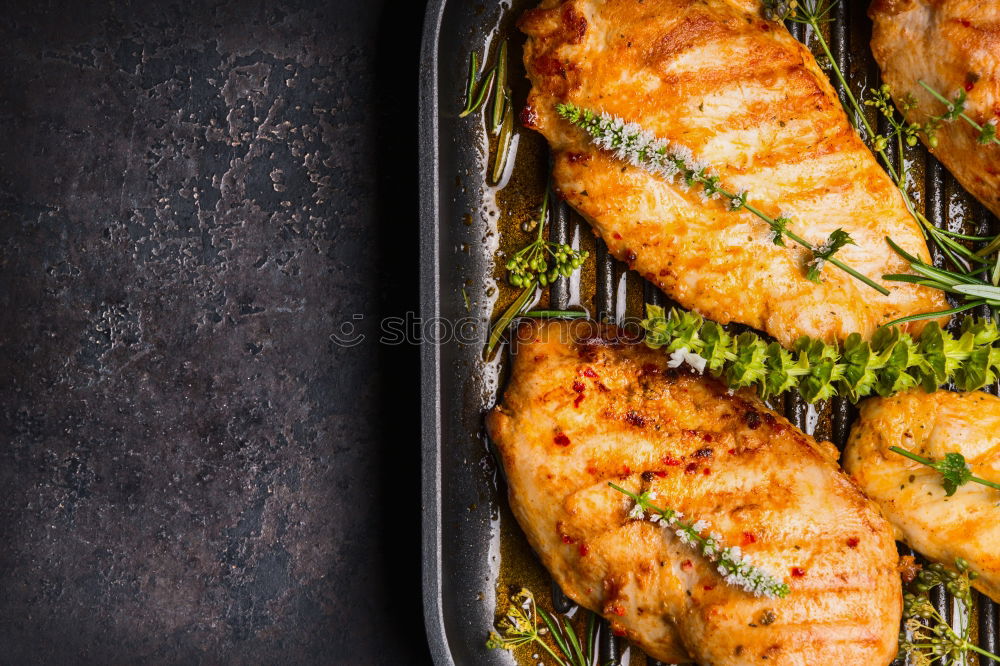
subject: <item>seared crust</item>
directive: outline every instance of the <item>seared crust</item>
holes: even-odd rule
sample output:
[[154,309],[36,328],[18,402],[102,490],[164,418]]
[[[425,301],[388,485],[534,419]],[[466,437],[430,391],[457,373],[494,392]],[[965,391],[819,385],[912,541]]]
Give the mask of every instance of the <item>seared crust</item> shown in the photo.
[[981,392],[958,393],[943,391],[928,394],[918,390],[886,398],[870,399],[863,404],[843,456],[843,465],[866,494],[878,503],[896,530],[898,538],[929,558],[953,567],[956,557],[964,558],[979,575],[972,585],[996,601],[1000,600],[1000,492],[973,482],[960,487],[952,497],[946,497],[940,475],[935,471],[888,450],[893,445],[934,460],[941,460],[947,452],[963,453],[975,476],[1000,482],[1000,398]]
[[[1000,3],[980,0],[875,0],[868,11],[873,23],[872,50],[898,106],[910,94],[918,105],[904,114],[909,122],[924,123],[930,115],[940,115],[946,108],[917,82],[923,80],[948,99],[963,89],[967,90],[966,114],[981,124],[1000,119]],[[929,149],[949,170],[963,186],[995,214],[1000,215],[1000,146],[993,144],[982,146],[977,143],[978,132],[964,121],[960,120],[943,125],[937,133],[938,146]]]
[[894,317],[947,308],[941,293],[915,285],[892,284],[892,295],[885,297],[835,268],[825,269],[821,286],[804,279],[804,265],[811,257],[797,246],[779,247],[770,242],[768,226],[745,211],[731,212],[720,202],[703,203],[697,194],[638,170],[594,149],[583,133],[555,114],[556,102],[572,102],[587,108],[610,112],[690,149],[719,172],[728,188],[749,190],[753,203],[769,214],[794,217],[794,229],[813,243],[822,243],[837,227],[847,230],[858,244],[844,248],[839,257],[877,281],[886,273],[907,272],[907,267],[883,241],[889,235],[912,253],[928,258],[926,247],[899,194],[850,125],[831,86],[809,53],[779,24],[761,19],[758,2],[729,0],[548,0],[523,15],[519,24],[528,37],[523,59],[533,86],[522,120],[546,136],[554,152],[554,181],[560,194],[592,224],[614,255],[659,286],[674,300],[719,322],[737,321],[765,331],[787,344],[804,334],[832,341],[856,332],[868,334]]
[[[652,657],[670,663],[692,660],[702,664],[840,664],[886,666],[895,655],[901,600],[895,545],[888,522],[835,465],[836,449],[803,434],[749,393],[731,395],[714,380],[666,370],[664,354],[615,340],[616,330],[581,322],[521,325],[515,369],[502,404],[487,415],[487,428],[502,457],[513,512],[548,570],[571,599],[601,614]],[[631,501],[606,485],[610,480],[633,491],[654,490],[658,503],[708,521],[729,545],[737,545],[791,586],[791,594],[784,599],[759,598],[723,582],[709,563],[659,526],[626,518]]]

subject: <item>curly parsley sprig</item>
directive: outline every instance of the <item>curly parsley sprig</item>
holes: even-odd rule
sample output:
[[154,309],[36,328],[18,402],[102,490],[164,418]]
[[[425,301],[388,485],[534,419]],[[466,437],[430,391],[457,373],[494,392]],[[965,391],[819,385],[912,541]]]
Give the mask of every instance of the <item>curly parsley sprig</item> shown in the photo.
[[727,584],[742,588],[756,596],[784,598],[790,593],[790,587],[766,570],[753,564],[750,557],[744,554],[739,546],[728,547],[723,544],[721,535],[712,531],[707,537],[702,534],[708,529],[708,524],[701,519],[693,523],[682,521],[683,514],[672,509],[664,509],[652,504],[648,491],[640,494],[633,493],[609,481],[610,487],[630,497],[635,503],[629,514],[630,518],[637,520],[648,520],[673,532],[681,542],[699,552],[709,561],[716,565],[717,570]]
[[[973,606],[970,582],[978,575],[969,569],[969,564],[960,558],[955,560],[956,571],[949,570],[939,563],[930,564],[919,572],[914,580],[907,585],[904,597],[904,629],[900,632],[898,658],[916,666],[930,666],[935,663],[941,666],[967,666],[969,653],[973,652],[1000,663],[1000,657],[979,647],[969,639],[971,631],[971,613]],[[960,610],[957,629],[952,626],[939,612],[930,599],[930,590],[941,585],[959,602]]]
[[849,336],[841,346],[806,337],[797,340],[789,350],[750,331],[733,336],[720,325],[691,312],[675,309],[668,314],[662,307],[647,304],[647,317],[643,322],[646,346],[673,354],[681,350],[704,359],[704,368],[732,389],[754,386],[764,399],[795,389],[810,403],[840,395],[855,402],[871,394],[887,396],[919,386],[930,393],[950,381],[960,390],[969,391],[978,389],[1000,377],[1000,332],[996,322],[966,316],[957,337],[941,329],[935,321],[927,324],[917,340],[895,327],[880,328],[869,342],[856,333]]
[[556,112],[564,119],[584,130],[597,147],[615,154],[616,158],[671,182],[678,178],[687,187],[699,187],[704,200],[719,198],[726,199],[731,210],[745,209],[769,225],[772,243],[783,246],[786,237],[810,251],[813,255],[807,275],[809,279],[818,282],[820,270],[824,262],[829,262],[884,295],[890,293],[884,287],[836,258],[834,254],[845,245],[853,242],[848,234],[841,229],[836,230],[824,244],[815,246],[789,229],[790,220],[784,216],[772,217],[749,202],[749,195],[746,191],[732,192],[721,185],[720,177],[712,172],[709,165],[695,159],[690,149],[657,137],[637,124],[629,123],[608,113],[600,113],[569,103],[556,104]]
[[913,453],[897,446],[893,446],[888,449],[935,470],[942,476],[942,483],[948,497],[953,496],[959,487],[971,482],[978,483],[985,486],[1000,490],[1000,483],[993,482],[973,475],[962,453],[946,453],[942,459],[936,462],[930,459]]

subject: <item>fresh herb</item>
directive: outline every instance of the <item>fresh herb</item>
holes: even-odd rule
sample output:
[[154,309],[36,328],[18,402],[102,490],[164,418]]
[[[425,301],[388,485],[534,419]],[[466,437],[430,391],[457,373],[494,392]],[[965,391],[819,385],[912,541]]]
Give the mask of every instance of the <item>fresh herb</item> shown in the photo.
[[462,291],[463,298],[466,311],[469,312],[471,309],[470,299],[469,298],[465,288],[463,286]]
[[977,477],[972,474],[963,455],[959,453],[947,453],[942,460],[936,462],[896,446],[891,446],[889,450],[936,470],[942,477],[946,495],[950,497],[955,494],[958,488],[971,481],[999,490],[1000,484]]
[[479,80],[477,54],[473,52],[470,57],[470,65],[468,79],[466,89],[466,103],[464,108],[458,118],[463,118],[467,116],[481,108],[492,88],[494,79],[496,74],[496,68],[491,68],[486,74],[482,82],[478,83]]
[[557,113],[564,119],[584,130],[599,148],[614,153],[616,157],[665,180],[672,181],[679,177],[685,187],[699,187],[705,200],[721,197],[727,200],[731,210],[745,209],[768,224],[772,242],[783,246],[785,236],[813,253],[813,262],[808,274],[818,279],[820,260],[831,263],[884,295],[890,293],[885,288],[834,257],[835,252],[851,240],[845,232],[838,230],[846,239],[828,247],[821,256],[817,254],[818,248],[788,229],[790,220],[785,216],[771,217],[749,202],[747,192],[729,192],[720,183],[720,178],[712,173],[709,166],[695,159],[690,149],[684,146],[673,145],[664,139],[658,138],[634,123],[627,123],[620,118],[604,113],[599,113],[571,104],[556,104]]
[[463,118],[483,107],[492,92],[493,98],[490,114],[490,127],[492,132],[499,135],[490,176],[493,183],[499,183],[502,179],[506,169],[514,133],[513,108],[508,80],[508,53],[507,42],[503,41],[500,45],[495,65],[480,79],[478,71],[478,60],[475,51],[470,55],[470,64],[466,89],[466,103],[458,118]]
[[559,277],[569,277],[589,256],[589,252],[574,250],[570,245],[555,243],[545,240],[544,233],[548,219],[549,191],[545,191],[536,226],[537,232],[535,239],[511,257],[506,264],[509,284],[524,290],[500,317],[494,325],[488,340],[486,354],[490,354],[501,339],[506,329],[517,316],[522,313],[536,293],[538,286],[546,286]]
[[537,281],[544,287],[559,277],[568,277],[590,256],[588,251],[577,251],[567,244],[554,243],[544,239],[543,234],[548,213],[549,196],[547,190],[540,211],[537,236],[534,241],[517,252],[506,264],[510,284],[515,287],[523,287]]
[[978,143],[982,145],[986,145],[991,143],[1000,144],[1000,140],[997,136],[997,130],[995,122],[987,122],[981,125],[968,116],[965,112],[967,96],[965,90],[959,90],[954,99],[949,100],[929,85],[920,79],[918,83],[939,101],[946,105],[946,110],[943,114],[932,116],[927,132],[928,142],[931,147],[936,147],[937,139],[934,133],[942,121],[949,123],[960,118],[979,132]]
[[541,309],[537,310],[532,310],[524,313],[524,317],[541,318],[576,319],[581,318],[585,318],[589,316],[587,312],[578,310],[562,310]]
[[[971,571],[967,562],[960,558],[955,560],[956,571],[949,570],[939,563],[930,564],[919,572],[914,580],[907,585],[904,597],[904,629],[900,632],[898,658],[916,666],[967,666],[970,651],[1000,663],[1000,657],[979,647],[969,640],[973,605],[970,582],[978,576],[975,572]],[[941,585],[954,596],[959,606],[957,630],[940,613],[930,599],[930,590]]]
[[820,245],[813,248],[813,260],[809,262],[809,266],[806,278],[814,282],[820,283],[820,273],[824,263],[846,244],[856,244],[848,233],[838,228],[830,236],[827,241]]
[[[511,596],[507,612],[491,632],[486,644],[488,648],[512,650],[523,645],[534,643],[541,647],[559,666],[597,666],[597,645],[596,616],[589,611],[585,635],[580,638],[569,619],[557,614],[550,614],[536,604],[533,595],[529,590],[523,588],[516,594]],[[538,621],[540,616],[545,626],[540,627]],[[544,639],[545,635],[551,639],[552,645]]]
[[707,537],[702,534],[709,528],[704,519],[691,523],[682,520],[683,514],[672,509],[663,509],[651,503],[649,492],[635,494],[609,481],[610,487],[630,497],[635,503],[629,514],[630,518],[637,520],[648,520],[674,533],[681,542],[700,552],[706,559],[715,564],[718,572],[729,585],[742,588],[756,596],[785,598],[790,592],[789,587],[764,569],[753,564],[750,557],[744,554],[739,546],[725,547],[720,534],[713,532]]
[[[765,0],[765,15],[775,20],[786,20],[807,25],[812,29],[812,34],[824,53],[830,69],[844,91],[855,117],[855,124],[859,121],[867,136],[871,139],[872,147],[902,196],[907,210],[917,222],[924,236],[935,244],[955,267],[967,272],[975,264],[985,263],[983,259],[930,222],[924,214],[918,210],[907,188],[907,173],[904,156],[904,145],[912,145],[916,142],[912,137],[917,128],[896,119],[894,109],[888,104],[889,92],[887,85],[872,91],[873,99],[865,103],[876,108],[889,119],[891,129],[889,134],[884,136],[877,133],[868,120],[863,108],[853,93],[822,32],[822,24],[830,20],[830,13],[839,0],[806,0],[787,2],[776,0]],[[899,169],[894,166],[887,152],[891,147],[896,147]],[[948,310],[933,316],[948,314]]]
[[936,267],[908,253],[890,239],[886,238],[889,245],[899,256],[908,261],[910,268],[918,275],[904,274],[885,274],[882,279],[917,284],[940,290],[952,295],[963,302],[960,306],[942,311],[919,314],[901,318],[884,325],[888,326],[915,320],[936,318],[943,315],[953,314],[981,306],[1000,307],[1000,289],[997,285],[997,280],[1000,276],[1000,257],[998,257],[991,279],[991,283],[985,281],[974,273],[964,273]]
[[973,317],[964,317],[957,337],[941,329],[937,322],[927,323],[917,341],[895,327],[878,329],[869,342],[854,332],[840,345],[828,344],[820,340],[802,336],[789,351],[776,342],[768,342],[755,333],[746,332],[733,336],[721,326],[696,314],[676,309],[667,314],[662,307],[647,304],[647,317],[643,322],[646,346],[673,354],[681,349],[705,359],[704,368],[732,389],[754,386],[764,399],[795,389],[810,403],[840,395],[855,402],[869,395],[889,396],[918,386],[929,392],[951,381],[959,390],[972,391],[996,380],[1000,373],[1000,330],[995,322]]

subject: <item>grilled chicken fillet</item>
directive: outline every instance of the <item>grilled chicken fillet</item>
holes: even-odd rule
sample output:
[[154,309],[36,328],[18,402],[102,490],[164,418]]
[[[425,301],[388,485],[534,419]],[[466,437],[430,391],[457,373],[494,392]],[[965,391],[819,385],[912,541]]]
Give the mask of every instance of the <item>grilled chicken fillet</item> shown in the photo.
[[[941,115],[947,108],[918,82],[923,81],[950,100],[960,91],[967,90],[966,113],[979,124],[1000,121],[1000,4],[994,0],[875,0],[868,11],[873,23],[872,51],[881,68],[884,81],[890,85],[897,106],[910,95],[916,102],[916,106],[903,112],[908,121],[924,124],[930,115]],[[995,214],[1000,215],[1000,145],[978,145],[979,132],[961,119],[942,125],[937,132],[938,146],[929,149],[954,175],[961,184]]]
[[936,461],[953,452],[963,454],[974,476],[1000,483],[1000,399],[981,392],[958,393],[943,391],[928,394],[921,391],[913,391],[888,398],[870,399],[863,404],[843,456],[843,465],[870,498],[878,503],[894,527],[899,538],[927,557],[953,567],[957,557],[964,558],[979,575],[972,586],[1000,602],[1000,491],[972,482],[959,487],[952,497],[947,497],[938,472],[887,449],[893,445]]
[[[640,345],[615,342],[613,330],[585,322],[523,323],[513,373],[502,404],[487,415],[488,430],[499,451],[506,474],[511,508],[541,560],[569,598],[603,615],[650,656],[669,663],[693,661],[718,666],[745,664],[886,666],[895,656],[902,601],[891,527],[835,464],[837,450],[800,432],[749,393],[730,394],[713,379],[666,370],[664,355]],[[609,481],[635,492],[651,491],[657,506],[679,510],[690,520],[704,519],[730,545],[736,545],[792,588],[785,599],[759,597],[723,581],[713,565],[661,526],[628,517],[632,500],[607,485]]]
[[699,194],[644,172],[595,149],[584,132],[559,117],[554,108],[560,101],[614,114],[691,151],[721,176],[723,185],[733,191],[748,190],[752,202],[768,214],[793,218],[792,229],[814,244],[821,245],[836,228],[844,228],[858,244],[845,247],[837,257],[876,281],[885,273],[907,273],[908,267],[884,242],[888,235],[913,254],[928,258],[923,237],[894,186],[851,127],[830,84],[809,53],[779,24],[762,19],[758,2],[746,0],[547,0],[521,17],[519,25],[528,36],[523,58],[533,87],[521,121],[545,135],[554,153],[554,182],[560,194],[591,223],[613,253],[684,306],[722,323],[737,321],[765,331],[787,345],[803,334],[834,341],[855,332],[865,334],[896,317],[947,308],[941,294],[925,287],[895,283],[886,297],[834,267],[827,266],[818,285],[805,279],[805,266],[812,256],[789,240],[786,248],[771,243],[769,226],[746,211],[732,212],[720,201],[703,202]]

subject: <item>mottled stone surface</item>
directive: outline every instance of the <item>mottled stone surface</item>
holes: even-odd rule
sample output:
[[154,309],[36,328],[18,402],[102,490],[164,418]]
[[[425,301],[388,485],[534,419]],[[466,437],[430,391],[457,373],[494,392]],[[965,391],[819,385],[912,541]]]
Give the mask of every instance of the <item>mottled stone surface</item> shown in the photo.
[[[420,3],[207,0],[200,2],[10,2],[0,12],[0,307],[0,487],[0,663],[420,663],[426,660],[419,600],[418,392],[398,389],[417,385],[413,349],[379,349],[371,339],[348,349],[329,337],[356,313],[368,327],[377,315],[414,305],[416,292],[413,248],[416,228],[413,116],[379,112],[391,102],[414,105]],[[374,48],[401,19],[410,34],[394,42],[395,64]],[[376,157],[391,152],[398,166],[376,170]]]

